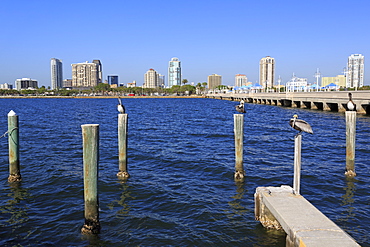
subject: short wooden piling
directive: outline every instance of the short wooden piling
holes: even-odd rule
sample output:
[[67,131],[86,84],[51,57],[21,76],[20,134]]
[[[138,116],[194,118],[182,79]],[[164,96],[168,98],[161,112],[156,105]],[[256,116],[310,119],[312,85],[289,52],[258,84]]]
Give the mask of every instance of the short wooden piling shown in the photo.
[[84,181],[84,194],[85,210],[84,214],[85,218],[85,223],[80,231],[85,234],[96,234],[100,233],[99,211],[98,210],[99,206],[98,195],[98,174],[99,152],[99,124],[84,124],[86,125],[81,125],[82,129],[83,139],[83,159]]
[[294,149],[294,169],[293,188],[295,194],[299,195],[300,193],[300,187],[301,167],[301,148],[302,136],[301,134],[297,134],[294,139],[294,144],[295,142]]
[[119,171],[117,174],[118,177],[122,179],[126,179],[130,176],[128,172],[127,163],[127,141],[128,137],[127,135],[128,115],[126,114],[118,114],[118,137],[119,157]]
[[355,169],[355,148],[356,128],[356,111],[347,111],[345,112],[346,122],[346,168],[345,175],[348,176],[356,176]]
[[242,114],[234,114],[234,126],[235,146],[235,171],[234,178],[237,180],[244,180],[245,174],[245,172],[243,166],[243,145],[244,125],[244,115]]
[[18,117],[15,112],[12,109],[8,114],[8,132],[7,130],[8,135],[9,155],[9,173],[8,182],[14,182],[21,181],[20,167],[19,150],[19,121]]

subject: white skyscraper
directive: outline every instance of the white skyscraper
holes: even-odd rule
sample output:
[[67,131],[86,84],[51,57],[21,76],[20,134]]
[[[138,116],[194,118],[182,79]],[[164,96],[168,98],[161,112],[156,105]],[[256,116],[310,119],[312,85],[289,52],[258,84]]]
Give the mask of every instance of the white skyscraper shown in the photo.
[[168,87],[170,88],[175,85],[177,85],[181,86],[181,63],[178,58],[172,58],[170,62],[169,61],[168,76]]
[[82,63],[72,64],[72,87],[77,88],[89,88],[94,87],[98,85],[100,79],[99,76],[99,64],[97,63],[90,63],[86,61],[86,62]]
[[145,73],[144,78],[144,83],[143,88],[155,88],[159,87],[159,75],[154,69],[150,69]]
[[51,61],[51,85],[52,89],[56,89],[64,87],[63,86],[63,77],[62,64],[62,60],[54,58],[52,58]]
[[355,88],[362,87],[364,82],[364,56],[360,54],[353,54],[348,57],[347,69],[346,86],[348,88]]
[[266,57],[261,59],[260,62],[260,84],[265,88],[272,88],[274,84],[275,65],[275,61],[273,57],[268,56]]
[[235,87],[242,87],[242,86],[247,84],[247,79],[246,75],[242,74],[237,74],[235,77]]

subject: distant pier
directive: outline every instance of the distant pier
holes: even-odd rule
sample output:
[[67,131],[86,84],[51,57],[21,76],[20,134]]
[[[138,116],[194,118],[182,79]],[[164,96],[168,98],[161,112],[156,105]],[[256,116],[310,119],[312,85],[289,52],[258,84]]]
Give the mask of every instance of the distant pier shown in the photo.
[[348,93],[351,92],[353,96],[353,100],[357,107],[357,113],[370,115],[370,90],[361,90],[359,91],[329,91],[325,92],[321,91],[317,92],[288,92],[280,93],[276,92],[266,93],[225,93],[207,94],[206,97],[211,98],[226,100],[238,101],[243,100],[248,103],[263,104],[287,107],[311,109],[323,110],[324,111],[345,112],[346,110],[348,99]]

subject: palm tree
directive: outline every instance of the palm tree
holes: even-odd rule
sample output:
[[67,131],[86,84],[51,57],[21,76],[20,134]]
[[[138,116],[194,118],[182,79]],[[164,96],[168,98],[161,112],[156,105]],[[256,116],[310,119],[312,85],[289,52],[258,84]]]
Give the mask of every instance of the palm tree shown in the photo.
[[184,85],[189,82],[188,81],[187,79],[183,79],[182,82]]

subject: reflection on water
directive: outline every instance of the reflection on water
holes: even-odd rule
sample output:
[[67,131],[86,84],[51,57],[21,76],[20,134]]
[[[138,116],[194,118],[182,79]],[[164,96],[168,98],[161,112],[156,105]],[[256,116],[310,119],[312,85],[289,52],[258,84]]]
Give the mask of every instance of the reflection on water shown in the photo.
[[121,190],[120,198],[119,200],[115,200],[108,204],[107,205],[110,210],[117,210],[115,209],[114,209],[117,204],[122,207],[116,212],[117,216],[117,217],[124,216],[128,216],[130,212],[131,206],[128,202],[127,200],[130,199],[135,199],[135,197],[131,196],[131,192],[132,193],[129,188],[129,186],[126,182],[128,181],[120,180],[120,192]]
[[341,197],[342,201],[341,205],[344,209],[344,210],[341,215],[340,220],[341,221],[347,221],[345,222],[352,220],[356,215],[354,211],[355,209],[353,206],[354,200],[355,202],[354,197],[356,190],[356,186],[355,182],[357,182],[356,178],[350,177],[346,177],[346,185],[343,189],[345,190],[345,194]]
[[23,201],[31,197],[28,191],[22,187],[20,182],[15,182],[13,183],[9,183],[9,186],[7,195],[9,198],[5,205],[0,206],[1,219],[0,223],[2,227],[10,226],[13,231],[22,226],[23,223],[27,222],[29,218],[27,212],[28,208]]
[[242,200],[246,192],[245,190],[245,186],[244,182],[235,182],[236,186],[236,194],[230,198],[233,198],[233,200],[228,202],[228,204],[232,210],[233,214],[238,215],[242,215],[248,212],[249,211],[246,207],[242,205]]

